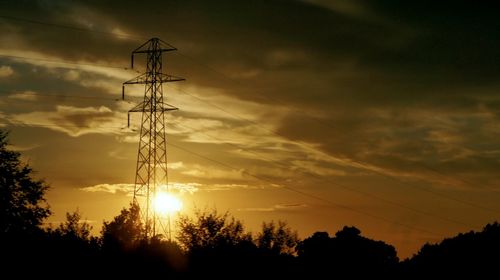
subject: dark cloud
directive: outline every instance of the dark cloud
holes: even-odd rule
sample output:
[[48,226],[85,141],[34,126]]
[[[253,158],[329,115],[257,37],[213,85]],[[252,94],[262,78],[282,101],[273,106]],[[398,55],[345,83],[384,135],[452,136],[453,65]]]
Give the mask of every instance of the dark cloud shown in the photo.
[[[489,3],[471,4],[467,1],[414,1],[399,3],[388,1],[284,1],[277,0],[241,1],[218,0],[210,2],[189,0],[185,1],[148,1],[146,5],[132,1],[37,1],[30,5],[25,1],[1,3],[6,15],[63,25],[67,28],[3,19],[2,30],[8,34],[2,41],[20,48],[64,59],[110,63],[127,66],[130,51],[145,38],[157,35],[180,48],[179,54],[167,54],[168,69],[188,77],[187,85],[215,88],[230,96],[291,109],[281,122],[278,133],[291,139],[317,144],[330,154],[355,159],[390,168],[400,168],[409,162],[429,160],[434,163],[454,161],[453,154],[463,154],[465,158],[475,156],[479,152],[464,152],[474,139],[488,139],[489,130],[498,120],[499,67],[496,58],[500,56],[496,11],[499,4]],[[59,71],[62,82],[55,83],[49,79],[39,79],[29,91],[46,87],[75,88],[75,83],[64,78]],[[471,118],[482,109],[493,115],[473,122]],[[436,113],[449,122],[445,128],[431,120]],[[486,150],[493,154],[498,148],[497,141],[487,140],[489,144]],[[81,72],[81,79],[98,79],[98,75]],[[110,34],[124,32],[136,37],[121,38]],[[451,137],[464,138],[452,145],[446,142]],[[114,82],[118,88],[121,81],[116,78],[109,78],[110,88]],[[88,92],[89,84],[77,87]],[[456,120],[456,114],[461,114],[462,121]],[[26,77],[37,78],[32,72]],[[85,32],[78,29],[87,29],[95,32]]]
[[[329,212],[315,204],[278,204],[284,201],[299,201],[289,193],[277,195],[275,190],[286,191],[286,187],[304,189],[346,205],[366,205],[354,199],[352,193],[334,184],[339,183],[368,192],[377,191],[385,198],[412,202],[416,208],[432,213],[442,212],[441,206],[456,210],[457,204],[448,204],[410,188],[399,188],[406,183],[432,188],[454,196],[460,189],[464,197],[476,191],[492,190],[498,187],[497,172],[500,166],[499,120],[500,106],[499,26],[497,2],[450,1],[275,0],[235,1],[225,0],[133,1],[35,1],[0,1],[0,55],[35,57],[39,60],[23,60],[0,56],[0,125],[8,125],[15,121],[23,124],[40,123],[47,127],[17,127],[13,136],[19,145],[31,148],[36,133],[38,148],[28,151],[41,171],[58,185],[76,188],[95,186],[108,191],[124,189],[133,180],[137,135],[128,131],[110,131],[108,127],[123,127],[126,123],[126,111],[134,105],[143,88],[129,88],[130,104],[113,100],[120,97],[121,83],[138,73],[117,69],[129,66],[131,51],[150,37],[157,36],[177,47],[180,51],[164,54],[164,67],[169,73],[187,77],[186,83],[165,86],[168,102],[181,108],[168,117],[169,142],[187,150],[169,147],[169,161],[182,161],[184,168],[170,169],[170,174],[177,182],[206,190],[200,195],[215,194],[225,198],[223,203],[237,203],[232,195],[240,194],[249,205],[232,207],[253,212],[301,213],[318,210],[318,220],[332,222]],[[396,220],[411,217],[385,207],[373,211]],[[490,191],[487,199],[478,191],[474,199],[494,205],[498,195]],[[64,60],[84,64],[104,64],[119,68],[50,63],[46,60]],[[486,214],[467,210],[471,221],[486,220]],[[136,57],[136,70],[143,71],[145,57]],[[223,168],[207,158],[227,164]],[[425,227],[435,229],[431,221],[426,221]],[[408,242],[414,242],[420,237],[412,236]],[[132,125],[140,118],[133,114]]]

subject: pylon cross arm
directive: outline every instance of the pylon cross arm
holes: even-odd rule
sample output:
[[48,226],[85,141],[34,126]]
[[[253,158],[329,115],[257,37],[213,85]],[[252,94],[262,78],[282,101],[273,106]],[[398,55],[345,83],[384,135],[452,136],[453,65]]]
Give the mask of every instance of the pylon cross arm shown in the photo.
[[[123,83],[124,85],[127,84],[149,84],[153,82],[153,80],[150,79],[151,77],[150,73],[145,73]],[[156,80],[155,82],[159,83],[170,82],[182,81],[186,80],[184,78],[162,73],[156,73]]]

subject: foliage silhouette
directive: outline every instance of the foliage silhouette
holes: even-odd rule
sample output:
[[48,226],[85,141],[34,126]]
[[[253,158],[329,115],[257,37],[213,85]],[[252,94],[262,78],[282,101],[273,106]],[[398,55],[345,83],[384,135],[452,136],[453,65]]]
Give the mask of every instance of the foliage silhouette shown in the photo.
[[393,245],[363,237],[357,228],[346,226],[332,237],[326,232],[317,232],[302,241],[298,239],[297,234],[283,221],[263,223],[261,231],[254,235],[246,231],[242,222],[227,213],[220,214],[216,211],[196,211],[194,217],[181,216],[178,223],[178,242],[164,240],[160,235],[145,239],[145,229],[140,219],[140,208],[133,203],[108,222],[104,222],[100,237],[91,236],[91,226],[83,221],[79,210],[66,214],[66,221],[55,228],[41,229],[42,221],[51,214],[44,197],[48,187],[44,182],[32,178],[33,172],[29,166],[22,164],[19,153],[9,150],[7,146],[7,133],[0,130],[0,240],[1,276],[14,278],[43,277],[46,270],[51,272],[51,278],[88,278],[98,276],[104,278],[134,278],[163,277],[171,279],[215,278],[220,279],[249,278],[309,279],[324,278],[364,278],[405,279],[470,277],[479,278],[495,275],[500,259],[500,223],[487,224],[482,231],[464,233],[435,244],[426,244],[412,257],[400,263]]
[[81,222],[81,214],[78,209],[72,213],[66,213],[66,222],[60,224],[58,228],[53,231],[52,233],[59,236],[63,238],[69,239],[86,241],[90,241],[91,235],[92,226],[86,222]]
[[90,277],[92,272],[100,266],[100,243],[98,238],[90,236],[92,227],[85,221],[82,221],[80,213],[78,209],[72,213],[66,213],[66,221],[62,223],[55,229],[49,228],[46,231],[46,235],[42,244],[44,246],[34,253],[40,254],[40,258],[46,257],[45,263],[43,267],[52,267],[56,262],[59,266],[58,271],[61,273],[70,273],[74,271],[79,271],[83,267],[90,267],[94,268],[79,272],[79,277]]
[[291,230],[285,222],[272,222],[263,224],[262,232],[254,238],[251,233],[245,232],[243,223],[226,213],[220,215],[216,210],[208,211],[201,211],[197,210],[193,219],[187,216],[181,216],[178,225],[179,231],[177,238],[186,252],[189,262],[189,278],[195,277],[233,279],[241,276],[241,272],[245,271],[244,278],[289,277],[293,275],[294,249],[298,241],[296,233]]
[[109,222],[104,222],[101,233],[102,237],[102,245],[105,250],[127,250],[136,247],[145,235],[145,229],[140,218],[140,209],[137,204],[131,203],[128,209],[122,209],[120,214],[111,221]]
[[[44,197],[49,187],[41,180],[33,179],[33,170],[26,164],[22,163],[19,153],[8,148],[8,132],[0,130],[0,247],[1,271],[7,275],[11,272],[17,272],[17,278],[29,277],[34,270],[39,269],[45,265],[48,258],[43,258],[40,252],[45,251],[47,240],[46,236],[41,226],[44,219],[48,217],[51,213]],[[22,269],[23,265],[31,269]]]
[[40,180],[32,179],[33,171],[28,165],[21,162],[19,153],[8,149],[7,132],[0,130],[0,230],[0,234],[24,234],[31,233],[38,230],[44,219],[48,217],[51,213],[44,197],[49,186]]
[[228,213],[219,214],[215,209],[209,212],[197,210],[194,218],[184,215],[179,218],[177,239],[186,252],[187,257],[189,261],[189,267],[188,278],[201,277],[207,278],[214,277],[221,278],[221,274],[216,272],[224,268],[228,271],[227,275],[234,275],[230,271],[235,272],[242,269],[255,251],[255,247],[252,241],[251,234],[245,232],[242,223],[233,217],[230,217]]
[[277,224],[272,221],[268,223],[264,222],[262,226],[262,232],[258,234],[256,239],[256,243],[259,249],[268,251],[272,253],[280,255],[282,254],[287,255],[291,255],[295,254],[297,244],[299,240],[298,235],[296,231],[292,231],[285,221],[278,221]]
[[364,237],[359,234],[361,233],[357,228],[346,226],[333,237],[329,237],[328,233],[324,232],[316,232],[310,237],[301,242],[298,246],[298,255],[301,262],[304,266],[305,272],[317,275],[321,275],[329,271],[334,270],[337,275],[357,277],[366,276],[390,278],[394,276],[398,263],[397,253],[394,247],[381,241],[375,241]]
[[178,233],[177,238],[183,248],[191,252],[210,249],[218,249],[226,247],[235,246],[244,243],[251,242],[251,234],[245,233],[243,225],[241,221],[237,220],[233,217],[229,217],[229,213],[219,214],[215,209],[209,212],[197,210],[195,213],[195,219],[185,215],[179,217],[178,226],[180,230]]
[[467,233],[460,234],[452,238],[448,238],[437,244],[426,244],[410,259],[405,260],[402,265],[406,273],[405,278],[420,278],[426,275],[433,275],[443,277],[459,277],[470,276],[476,278],[484,276],[492,277],[498,273],[498,265],[500,262],[500,224],[496,223],[486,225],[481,232],[477,232],[471,231]]

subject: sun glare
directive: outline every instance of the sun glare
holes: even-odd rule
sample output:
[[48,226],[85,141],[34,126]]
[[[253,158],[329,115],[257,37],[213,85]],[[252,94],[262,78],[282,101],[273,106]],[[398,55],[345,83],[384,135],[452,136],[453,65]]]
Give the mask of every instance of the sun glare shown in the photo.
[[177,212],[181,210],[183,205],[181,200],[171,194],[164,192],[160,192],[158,193],[157,193],[154,199],[153,203],[155,211],[160,214],[165,215]]

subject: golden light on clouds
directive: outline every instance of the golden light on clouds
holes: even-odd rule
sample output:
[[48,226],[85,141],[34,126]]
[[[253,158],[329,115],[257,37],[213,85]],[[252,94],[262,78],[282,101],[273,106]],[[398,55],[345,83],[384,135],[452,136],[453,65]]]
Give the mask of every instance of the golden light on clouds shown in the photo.
[[[491,58],[500,57],[497,41],[494,15],[477,21],[477,29],[462,28],[463,15],[455,12],[448,15],[449,25],[433,21],[450,11],[408,9],[408,4],[369,4],[362,1],[306,0],[288,2],[268,0],[264,7],[228,0],[232,12],[213,21],[213,3],[191,0],[187,6],[158,1],[159,13],[137,7],[132,18],[128,6],[96,1],[50,6],[0,4],[3,12],[18,20],[3,18],[0,22],[0,125],[11,131],[11,141],[36,170],[52,186],[48,201],[54,212],[53,221],[62,221],[65,212],[79,208],[90,220],[109,220],[132,199],[141,116],[133,113],[127,127],[127,112],[145,93],[141,84],[126,90],[130,100],[121,100],[121,85],[146,66],[138,59],[137,69],[130,69],[130,50],[154,34],[179,49],[164,57],[165,71],[188,79],[180,84],[164,84],[165,101],[180,109],[165,115],[170,195],[159,193],[153,210],[161,214],[207,207],[231,211],[253,231],[259,229],[263,220],[286,220],[305,237],[320,229],[333,233],[344,225],[357,225],[365,234],[393,243],[402,257],[417,251],[424,242],[433,241],[426,231],[435,232],[438,238],[474,228],[497,217],[496,206],[500,200],[498,170],[500,166],[500,107],[498,62]],[[424,18],[403,13],[414,10],[435,15]],[[169,28],[156,24],[167,19]],[[203,16],[191,17],[193,8]]]

